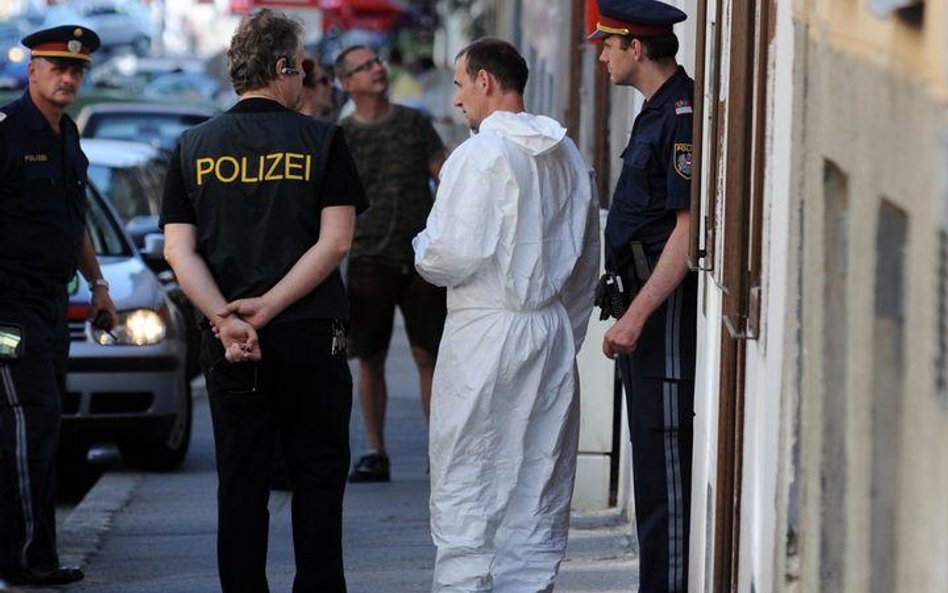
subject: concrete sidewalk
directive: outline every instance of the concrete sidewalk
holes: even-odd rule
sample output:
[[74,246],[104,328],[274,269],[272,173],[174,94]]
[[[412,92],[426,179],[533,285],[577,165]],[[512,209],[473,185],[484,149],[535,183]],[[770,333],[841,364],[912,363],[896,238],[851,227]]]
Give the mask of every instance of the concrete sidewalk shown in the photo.
[[[195,425],[191,453],[179,472],[143,474],[119,470],[106,474],[65,522],[60,537],[64,559],[86,565],[87,579],[65,590],[72,592],[119,593],[210,593],[219,591],[216,566],[216,481],[213,447],[206,396],[195,399]],[[347,579],[350,593],[420,593],[429,590],[434,553],[428,526],[425,424],[417,394],[417,379],[403,333],[397,328],[388,367],[390,397],[386,439],[392,462],[392,483],[348,485],[345,504],[345,550]],[[637,566],[629,528],[614,511],[574,516],[567,559],[563,564],[556,591],[570,593],[635,591]],[[272,592],[290,591],[294,571],[288,494],[276,492],[272,495],[269,568]],[[352,449],[354,458],[365,449],[361,419],[355,402],[352,421]]]

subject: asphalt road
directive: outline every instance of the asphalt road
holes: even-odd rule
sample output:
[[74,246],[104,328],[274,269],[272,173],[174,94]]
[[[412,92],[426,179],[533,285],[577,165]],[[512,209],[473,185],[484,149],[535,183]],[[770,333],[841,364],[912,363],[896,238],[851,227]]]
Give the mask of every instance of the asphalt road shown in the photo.
[[[62,558],[86,565],[86,580],[57,591],[99,593],[219,593],[215,552],[216,530],[216,480],[212,437],[206,397],[201,389],[196,392],[194,430],[189,456],[179,471],[164,473],[137,473],[115,463],[65,521],[59,537]],[[347,580],[350,593],[419,593],[429,590],[434,554],[428,527],[428,478],[426,472],[426,429],[417,394],[417,378],[403,332],[398,327],[388,366],[389,394],[387,442],[392,460],[393,482],[386,484],[350,484],[346,491],[344,539]],[[634,590],[637,561],[629,537],[629,528],[617,513],[574,515],[568,557],[563,563],[557,589],[560,593],[618,592]],[[272,494],[269,566],[271,591],[290,591],[294,572],[288,494]],[[364,449],[361,418],[356,403],[351,424],[353,457]]]

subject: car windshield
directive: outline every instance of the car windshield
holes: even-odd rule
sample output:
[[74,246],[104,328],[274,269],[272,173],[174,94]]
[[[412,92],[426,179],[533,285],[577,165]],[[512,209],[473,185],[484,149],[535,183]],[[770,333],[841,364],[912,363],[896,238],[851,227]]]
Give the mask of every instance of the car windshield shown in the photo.
[[86,225],[95,253],[100,256],[131,256],[131,250],[121,231],[115,222],[112,215],[96,196],[90,187],[87,195],[89,207],[86,216]]
[[124,225],[137,216],[159,215],[165,167],[156,161],[152,161],[139,166],[123,168],[119,167],[114,168],[98,164],[89,164],[88,177],[105,198],[109,200]]
[[93,115],[85,126],[83,134],[86,137],[145,142],[169,151],[173,149],[176,141],[183,131],[208,119],[206,116],[194,114],[176,114],[115,113],[106,115]]

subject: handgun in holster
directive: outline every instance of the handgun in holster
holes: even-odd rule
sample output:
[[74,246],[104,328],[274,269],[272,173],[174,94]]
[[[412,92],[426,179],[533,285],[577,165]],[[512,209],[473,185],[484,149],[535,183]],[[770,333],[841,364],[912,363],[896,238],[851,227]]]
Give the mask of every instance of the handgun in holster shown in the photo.
[[[640,241],[631,241],[628,245],[629,249],[625,262],[621,268],[625,273],[608,271],[600,278],[595,294],[595,305],[600,308],[600,321],[611,317],[619,320],[639,291],[645,284],[650,276],[651,267],[643,245]],[[629,281],[622,281],[625,277]]]
[[607,271],[600,279],[596,287],[594,305],[600,308],[599,320],[605,320],[611,317],[617,319],[621,317],[627,308],[630,301],[626,297],[624,286],[621,276],[613,272]]

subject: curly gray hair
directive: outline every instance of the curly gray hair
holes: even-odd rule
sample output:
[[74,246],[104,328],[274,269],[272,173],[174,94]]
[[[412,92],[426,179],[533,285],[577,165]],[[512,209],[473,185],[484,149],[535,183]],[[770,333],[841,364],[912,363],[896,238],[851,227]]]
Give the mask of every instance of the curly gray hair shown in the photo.
[[237,29],[233,36],[227,53],[230,79],[236,93],[240,94],[265,87],[277,77],[274,66],[280,58],[285,58],[287,67],[295,68],[295,54],[301,43],[302,25],[281,12],[266,9],[262,9],[241,19]]

